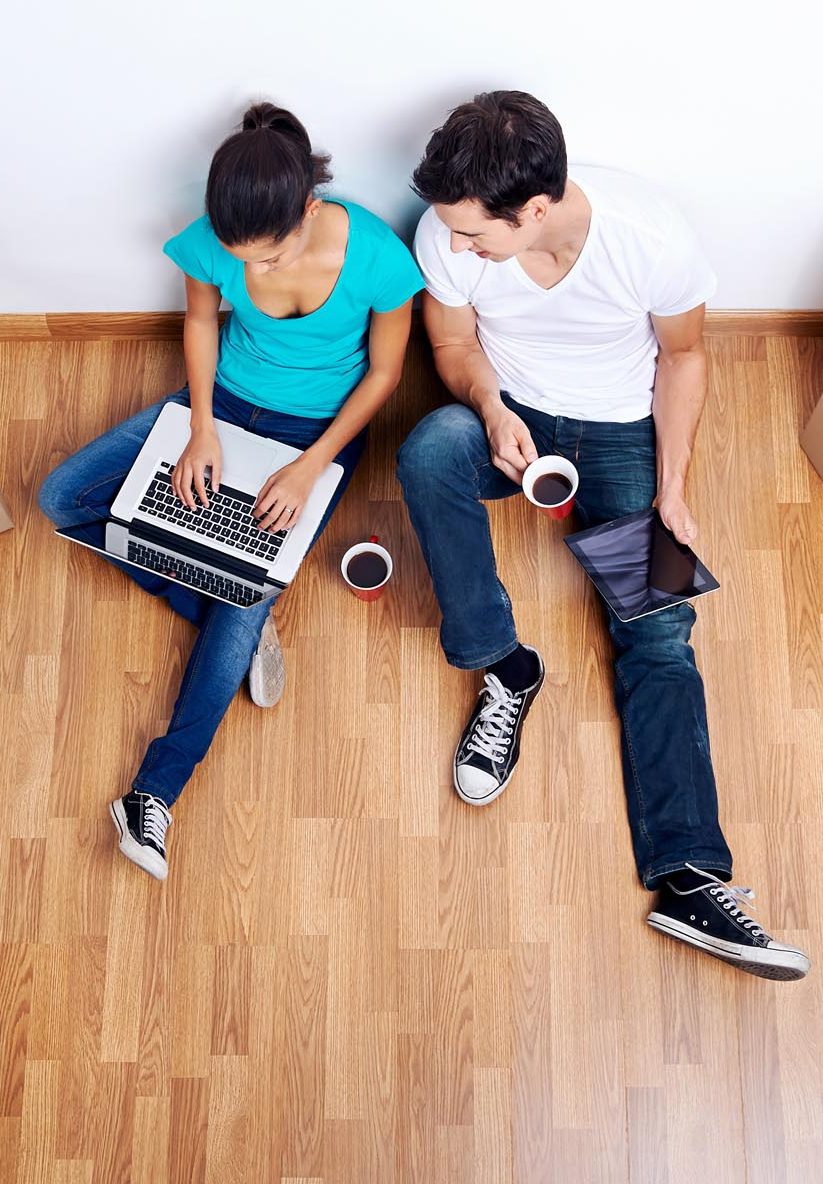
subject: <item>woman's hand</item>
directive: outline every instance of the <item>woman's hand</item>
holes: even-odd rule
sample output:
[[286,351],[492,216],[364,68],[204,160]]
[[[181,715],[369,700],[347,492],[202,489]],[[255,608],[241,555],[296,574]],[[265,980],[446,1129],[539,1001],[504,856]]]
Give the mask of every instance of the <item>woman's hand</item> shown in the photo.
[[205,486],[205,468],[211,465],[211,478],[213,491],[218,492],[221,474],[222,453],[218,435],[213,422],[209,426],[192,429],[188,443],[178,460],[171,478],[172,488],[177,497],[190,509],[194,509],[196,504],[192,493],[192,484],[204,506],[209,506]]
[[297,522],[316,481],[322,469],[306,454],[280,469],[267,480],[260,490],[252,514],[257,520],[258,528],[274,532],[292,527]]

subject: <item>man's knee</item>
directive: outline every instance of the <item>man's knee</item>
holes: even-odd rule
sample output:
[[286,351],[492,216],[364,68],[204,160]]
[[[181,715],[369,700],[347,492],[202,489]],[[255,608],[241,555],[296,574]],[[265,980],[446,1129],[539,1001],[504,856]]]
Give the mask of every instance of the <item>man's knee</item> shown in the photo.
[[646,648],[679,650],[688,645],[696,617],[695,611],[691,604],[683,603],[672,608],[648,615],[627,623],[620,622],[616,617],[610,616],[610,630],[619,653],[623,653],[630,649]]
[[483,436],[482,426],[474,412],[461,404],[450,404],[429,414],[414,427],[397,454],[397,476],[406,493],[418,487],[430,488],[431,484],[471,463],[472,447],[476,445],[478,435]]

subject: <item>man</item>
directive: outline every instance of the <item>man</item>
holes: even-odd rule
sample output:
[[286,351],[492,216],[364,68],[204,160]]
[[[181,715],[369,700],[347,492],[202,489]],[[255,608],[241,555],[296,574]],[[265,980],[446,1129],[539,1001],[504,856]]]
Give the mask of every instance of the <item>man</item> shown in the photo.
[[[483,501],[517,494],[525,467],[539,455],[561,454],[580,472],[575,510],[586,527],[654,506],[681,543],[696,539],[696,525],[685,499],[686,477],[708,383],[702,332],[706,300],[713,294],[715,278],[688,226],[662,196],[637,178],[602,169],[579,169],[568,179],[565,143],[559,123],[542,102],[523,92],[498,90],[458,107],[432,137],[414,177],[414,190],[431,205],[419,224],[414,248],[427,284],[423,311],[439,374],[458,402],[435,411],[415,427],[399,454],[399,477],[442,612],[441,640],[448,662],[463,669],[485,669],[484,685],[454,754],[454,784],[462,800],[478,806],[492,802],[507,788],[518,762],[523,723],[544,682],[543,662],[536,650],[518,641],[509,599],[498,577]],[[763,978],[801,979],[811,965],[804,952],[776,942],[740,907],[751,892],[730,886],[732,859],[718,822],[716,787],[710,757],[703,686],[688,639],[696,616],[690,604],[681,605],[625,624],[608,612],[608,627],[616,649],[615,682],[629,820],[640,878],[658,897],[647,922],[661,931]]]

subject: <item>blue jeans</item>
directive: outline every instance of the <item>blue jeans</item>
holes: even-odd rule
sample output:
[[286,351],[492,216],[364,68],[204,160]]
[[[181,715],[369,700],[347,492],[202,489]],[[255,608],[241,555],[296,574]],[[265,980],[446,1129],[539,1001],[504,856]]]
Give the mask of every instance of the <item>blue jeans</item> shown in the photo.
[[[247,672],[273,601],[244,609],[225,604],[149,572],[112,561],[149,594],[165,598],[172,608],[199,629],[183,678],[167,733],[151,741],[132,787],[156,795],[171,807],[205,754],[226,711]],[[108,518],[111,504],[166,401],[188,405],[188,389],[184,388],[111,429],[66,460],[46,478],[39,492],[39,506],[58,528]],[[213,408],[217,418],[301,449],[311,446],[333,420],[298,417],[260,408],[215,384]],[[319,537],[351,477],[365,445],[365,431],[348,444],[336,458],[345,472],[314,538]]]
[[[685,604],[624,624],[607,609],[608,626],[615,648],[615,698],[622,725],[622,761],[635,859],[642,882],[650,889],[687,862],[731,878],[731,856],[719,825],[715,779],[711,762],[703,685],[689,640],[696,613],[691,605]],[[483,424],[473,411],[458,403],[435,410],[415,427],[399,452],[398,476],[442,612],[441,641],[448,662],[467,670],[485,667],[513,652],[518,643],[510,599],[498,577],[484,500],[510,497],[521,489],[493,465]],[[519,404],[504,393],[503,400],[528,426],[540,455],[559,454],[574,462],[581,478],[575,507],[581,526],[591,526],[650,507],[656,492],[655,432],[652,417],[631,423],[603,423],[551,416]]]

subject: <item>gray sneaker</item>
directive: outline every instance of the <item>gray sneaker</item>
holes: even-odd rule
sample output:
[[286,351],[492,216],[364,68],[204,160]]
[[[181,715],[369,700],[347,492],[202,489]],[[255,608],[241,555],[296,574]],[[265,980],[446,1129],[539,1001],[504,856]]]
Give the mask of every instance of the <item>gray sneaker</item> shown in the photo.
[[252,700],[257,705],[264,708],[274,707],[281,699],[285,686],[285,668],[284,659],[273,617],[270,613],[263,627],[257,649],[252,658],[249,670],[249,687]]

